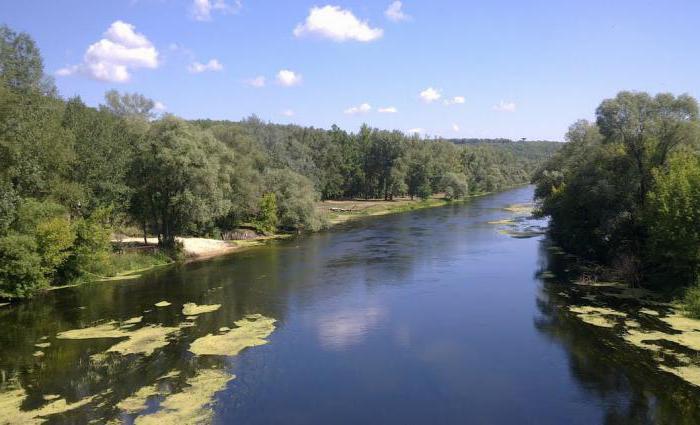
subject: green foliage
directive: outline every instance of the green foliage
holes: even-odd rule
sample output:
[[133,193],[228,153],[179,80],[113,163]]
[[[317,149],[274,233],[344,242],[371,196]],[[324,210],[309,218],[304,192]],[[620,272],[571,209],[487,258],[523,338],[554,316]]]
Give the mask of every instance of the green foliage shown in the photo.
[[33,237],[25,235],[11,234],[0,238],[0,297],[9,298],[16,298],[29,297],[42,288],[46,287],[48,282],[42,271],[42,259],[37,250],[37,243]]
[[62,271],[64,280],[74,279],[87,274],[108,275],[112,273],[111,256],[112,252],[111,237],[111,228],[108,220],[111,213],[109,208],[95,210],[89,217],[75,220],[72,227],[76,237],[70,256]]
[[696,319],[700,319],[700,281],[695,284],[695,285],[688,287],[685,291],[682,302],[685,312],[688,316]]
[[42,259],[42,269],[45,275],[50,279],[52,279],[57,269],[61,267],[70,255],[70,250],[75,240],[75,234],[71,228],[70,221],[64,217],[55,217],[40,222],[34,232],[38,248],[38,251]]
[[697,224],[700,216],[697,210],[700,183],[697,158],[692,152],[700,146],[700,140],[697,101],[686,95],[659,94],[653,97],[645,93],[620,92],[615,98],[603,101],[597,110],[597,124],[580,121],[571,126],[567,135],[568,143],[535,174],[536,196],[540,202],[539,214],[551,216],[550,232],[560,246],[571,252],[608,264],[641,264],[641,269],[627,274],[636,275],[642,270],[646,279],[655,276],[668,285],[682,285],[693,281],[698,272],[700,241]]
[[279,224],[282,228],[302,230],[318,230],[322,224],[320,218],[316,212],[315,206],[319,196],[315,191],[310,180],[303,176],[286,169],[267,170],[264,179],[265,189],[274,194],[277,205],[277,216],[279,220]]
[[[239,122],[202,120],[190,121],[155,114],[155,102],[140,94],[108,91],[100,108],[87,107],[80,98],[61,99],[44,71],[40,51],[29,35],[0,26],[0,237],[20,241],[15,251],[5,248],[8,261],[18,264],[18,276],[7,268],[2,290],[13,296],[26,296],[46,284],[56,284],[94,275],[108,275],[132,263],[152,260],[112,253],[110,239],[112,226],[137,228],[145,235],[158,236],[163,251],[175,258],[181,255],[175,236],[214,236],[251,221],[267,234],[279,228],[301,231],[318,229],[324,224],[315,207],[319,199],[365,198],[390,200],[405,195],[427,199],[443,189],[451,199],[473,192],[491,191],[527,182],[536,166],[558,149],[558,144],[537,142],[429,140],[365,126],[353,134],[334,126],[330,130],[266,123],[254,116]],[[28,283],[18,280],[25,273]]]
[[449,200],[458,199],[465,197],[468,193],[468,186],[465,175],[461,174],[449,172],[445,174],[442,181],[442,185],[444,189],[445,193],[445,197]]
[[648,195],[645,220],[649,232],[648,251],[648,262],[657,265],[662,275],[672,277],[681,282],[691,283],[696,276],[700,275],[700,159],[697,155],[685,153],[675,155],[666,170],[656,170],[653,179],[653,189]]
[[6,26],[1,24],[0,29],[0,80],[5,85],[15,90],[26,91],[36,90],[46,94],[52,94],[56,91],[52,80],[45,76],[43,70],[43,60],[34,40],[27,33],[16,33]]
[[260,201],[259,212],[253,222],[258,231],[264,234],[272,234],[276,231],[278,224],[276,196],[274,192],[270,192],[263,195]]
[[227,182],[230,177],[224,166],[227,161],[226,149],[208,133],[193,127],[184,121],[173,117],[166,117],[152,125],[147,135],[145,143],[139,147],[133,162],[129,182],[134,189],[131,205],[131,211],[140,221],[150,222],[151,228],[156,230],[163,245],[170,248],[174,247],[176,235],[189,232],[217,217],[225,215],[229,210],[231,200],[226,198]]

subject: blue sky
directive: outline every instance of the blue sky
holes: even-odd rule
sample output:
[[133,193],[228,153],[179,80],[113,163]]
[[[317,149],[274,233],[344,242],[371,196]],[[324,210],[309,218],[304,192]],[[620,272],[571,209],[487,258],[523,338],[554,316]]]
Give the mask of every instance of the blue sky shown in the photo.
[[[254,114],[267,121],[329,127],[334,123],[353,132],[363,123],[382,128],[403,130],[422,129],[426,134],[450,137],[498,137],[561,140],[569,124],[580,118],[591,118],[599,102],[621,90],[666,91],[700,96],[700,2],[696,0],[537,1],[515,0],[476,1],[404,0],[398,5],[392,0],[355,1],[209,0],[14,0],[0,3],[0,21],[35,38],[63,96],[80,95],[86,103],[97,106],[108,89],[142,93],[165,105],[166,111],[187,118],[239,119]],[[256,77],[264,77],[264,88],[251,84]]]

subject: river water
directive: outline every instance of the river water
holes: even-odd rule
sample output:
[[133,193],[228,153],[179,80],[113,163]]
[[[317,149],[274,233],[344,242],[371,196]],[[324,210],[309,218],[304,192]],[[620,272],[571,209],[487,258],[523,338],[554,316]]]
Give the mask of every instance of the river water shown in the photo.
[[[274,243],[226,257],[148,272],[138,279],[93,284],[55,291],[18,305],[0,308],[0,423],[87,423],[207,422],[245,424],[466,424],[495,424],[698,423],[699,391],[675,376],[656,369],[644,354],[604,329],[586,324],[559,308],[553,294],[561,292],[561,283],[551,284],[551,272],[563,268],[552,255],[545,236],[513,237],[491,222],[513,216],[502,207],[531,201],[532,187],[525,187],[456,205],[357,221],[325,232]],[[184,303],[211,306],[208,312],[182,313]],[[82,328],[96,329],[109,337],[61,333]],[[142,329],[153,330],[155,335],[137,334]],[[171,305],[154,306],[163,300]]]

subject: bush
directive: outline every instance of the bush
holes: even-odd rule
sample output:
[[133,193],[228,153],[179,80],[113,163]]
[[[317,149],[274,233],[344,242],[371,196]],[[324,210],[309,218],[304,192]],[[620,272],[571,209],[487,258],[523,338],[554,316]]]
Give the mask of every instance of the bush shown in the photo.
[[695,285],[690,287],[686,289],[683,299],[684,308],[686,315],[696,319],[700,319],[700,278]]
[[261,197],[258,213],[253,222],[256,228],[256,230],[264,234],[273,234],[277,229],[278,224],[277,209],[277,205],[275,193],[266,193]]
[[42,271],[50,280],[71,254],[70,251],[75,240],[75,234],[72,229],[70,222],[67,218],[58,217],[42,221],[37,226],[35,232],[35,238],[38,250],[41,257]]
[[668,169],[654,174],[655,189],[647,197],[645,220],[649,231],[646,254],[648,263],[654,265],[658,274],[684,285],[694,283],[700,272],[700,207],[700,158],[691,154],[681,154],[675,156],[670,162]]
[[42,288],[46,287],[48,282],[42,271],[42,259],[37,250],[37,244],[33,237],[25,235],[12,234],[0,239],[0,297],[13,298],[29,297]]
[[449,200],[462,198],[467,195],[468,191],[468,187],[466,177],[462,174],[454,173],[450,172],[446,173],[442,180],[441,185],[444,189],[445,193],[445,197]]
[[96,210],[90,217],[76,220],[72,226],[76,236],[71,255],[61,273],[64,280],[74,279],[86,273],[105,275],[111,271],[110,256],[112,249],[110,238],[110,228],[107,222],[111,211],[105,208]]

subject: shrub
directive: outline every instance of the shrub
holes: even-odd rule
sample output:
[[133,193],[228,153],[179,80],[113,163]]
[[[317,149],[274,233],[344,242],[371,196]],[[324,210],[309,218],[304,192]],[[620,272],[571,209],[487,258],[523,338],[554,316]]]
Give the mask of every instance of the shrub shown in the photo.
[[48,281],[42,272],[42,259],[37,250],[37,244],[33,237],[25,235],[11,234],[0,239],[0,297],[11,298],[28,297],[47,285]]
[[687,315],[693,318],[700,319],[700,278],[697,283],[693,286],[687,288],[684,295],[683,300],[684,309],[686,314]]
[[254,220],[254,225],[258,231],[264,234],[273,234],[277,229],[278,224],[276,194],[271,192],[263,195],[260,201],[259,210],[257,215]]

